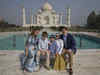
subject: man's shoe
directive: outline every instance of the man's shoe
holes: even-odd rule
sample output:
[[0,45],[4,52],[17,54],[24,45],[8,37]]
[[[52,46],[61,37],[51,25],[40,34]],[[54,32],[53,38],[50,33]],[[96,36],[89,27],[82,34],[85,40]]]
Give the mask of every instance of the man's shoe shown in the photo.
[[73,70],[71,69],[69,69],[69,75],[73,75]]

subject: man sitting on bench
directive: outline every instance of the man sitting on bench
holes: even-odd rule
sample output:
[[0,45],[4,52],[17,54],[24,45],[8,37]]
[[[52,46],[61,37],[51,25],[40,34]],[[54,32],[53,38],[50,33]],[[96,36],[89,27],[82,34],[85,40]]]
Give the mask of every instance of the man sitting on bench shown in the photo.
[[[60,37],[64,42],[64,48],[62,54],[65,56],[67,53],[69,57],[69,72],[72,73],[73,73],[72,67],[73,63],[73,54],[76,54],[77,49],[76,48],[76,42],[73,36],[69,33],[68,34],[68,29],[69,28],[66,27],[62,28],[62,33]],[[67,68],[67,65],[66,66]]]

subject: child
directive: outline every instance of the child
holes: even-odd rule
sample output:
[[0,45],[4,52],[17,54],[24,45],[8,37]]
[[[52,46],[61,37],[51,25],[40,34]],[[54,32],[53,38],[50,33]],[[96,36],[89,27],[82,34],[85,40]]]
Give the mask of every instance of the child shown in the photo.
[[50,38],[50,42],[49,47],[50,53],[51,55],[55,55],[58,48],[57,43],[56,43],[54,35],[51,35]]
[[40,58],[41,53],[43,55],[47,54],[46,61],[46,66],[49,70],[49,62],[50,64],[49,57],[50,51],[48,50],[48,46],[49,42],[47,36],[48,38],[48,33],[47,32],[43,32],[42,35],[41,39],[39,40],[38,47],[39,49],[37,53],[37,59],[36,57],[37,61],[37,63],[39,66]]
[[51,61],[50,64],[53,69],[55,58],[56,52],[58,48],[57,43],[56,43],[54,35],[51,35],[50,38],[50,42],[49,46],[50,54]]
[[63,41],[64,40],[60,39],[60,35],[58,34],[56,34],[56,42],[58,47],[56,52],[56,56],[54,65],[54,69],[58,71],[59,69],[59,71],[64,70],[65,70],[65,63],[64,59],[61,54],[62,54],[63,46]]
[[63,49],[64,43],[63,45],[63,41],[64,40],[60,39],[60,35],[58,34],[56,34],[56,42],[58,46],[58,48],[56,52],[56,54],[62,55],[61,54]]

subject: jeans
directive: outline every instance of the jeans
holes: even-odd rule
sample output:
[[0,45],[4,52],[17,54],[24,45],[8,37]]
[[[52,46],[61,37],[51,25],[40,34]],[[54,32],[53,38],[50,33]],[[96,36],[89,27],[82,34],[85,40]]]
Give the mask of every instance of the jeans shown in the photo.
[[26,58],[26,55],[24,61],[23,59],[24,68],[30,72],[33,72],[36,66],[36,62],[33,60],[35,60],[35,56],[37,52],[37,50],[32,50],[32,48],[28,48],[28,56]]

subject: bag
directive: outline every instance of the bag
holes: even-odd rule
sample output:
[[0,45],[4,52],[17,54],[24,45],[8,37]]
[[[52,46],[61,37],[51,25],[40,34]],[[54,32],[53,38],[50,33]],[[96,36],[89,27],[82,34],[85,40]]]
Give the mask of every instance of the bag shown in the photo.
[[61,55],[57,55],[55,59],[54,68],[54,70],[60,70],[58,71],[65,70],[65,63],[64,59]]

